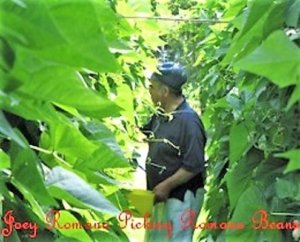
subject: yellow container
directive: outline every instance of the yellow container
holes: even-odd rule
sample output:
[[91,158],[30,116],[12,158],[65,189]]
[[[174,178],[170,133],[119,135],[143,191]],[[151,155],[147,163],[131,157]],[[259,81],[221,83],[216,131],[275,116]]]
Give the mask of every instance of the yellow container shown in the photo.
[[151,214],[152,209],[154,200],[154,194],[153,192],[148,190],[134,189],[127,194],[127,197],[131,205],[133,205],[136,209],[137,211],[138,212],[133,214],[137,217],[142,217],[147,213]]

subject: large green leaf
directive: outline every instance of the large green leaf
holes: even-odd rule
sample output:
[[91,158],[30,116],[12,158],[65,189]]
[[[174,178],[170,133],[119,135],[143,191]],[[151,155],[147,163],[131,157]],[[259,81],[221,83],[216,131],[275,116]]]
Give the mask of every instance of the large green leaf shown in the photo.
[[[70,229],[62,228],[57,228],[58,231],[64,235],[64,236],[73,238],[78,239],[81,241],[84,241],[91,242],[92,240],[86,232],[84,228],[80,228],[76,227],[74,228],[68,228]],[[59,210],[57,214],[55,215],[57,220],[57,223],[61,225],[68,224],[80,224],[80,222],[76,219],[77,218],[68,211],[64,210]]]
[[38,202],[44,205],[56,205],[55,201],[49,194],[46,188],[40,171],[38,167],[38,161],[36,156],[34,152],[29,149],[21,149],[13,145],[11,152],[13,152],[12,161],[12,174],[15,179],[20,183],[21,183],[26,190],[33,194],[33,195]]
[[236,17],[237,15],[241,10],[241,9],[245,7],[247,1],[245,0],[237,0],[229,2],[229,7],[226,12],[224,16],[224,18],[229,18]]
[[95,7],[100,8],[104,5],[94,3],[94,5],[89,1],[74,1],[69,0],[61,1],[52,0],[54,1],[35,1],[31,0],[24,3],[26,7],[22,7],[11,1],[6,1],[1,3],[0,11],[6,27],[3,32],[9,33],[11,27],[25,38],[23,45],[32,49],[34,53],[48,60],[76,67],[85,67],[100,71],[115,71],[119,69],[119,65],[112,54],[109,51],[103,35],[100,28],[95,11]]
[[291,108],[293,104],[295,104],[299,99],[300,101],[300,84],[297,84],[295,88],[292,95],[289,100],[288,104],[286,108],[287,110]]
[[5,94],[1,96],[1,90],[0,93],[0,108],[1,108],[22,117],[25,119],[34,121],[39,120],[48,123],[55,120],[57,122],[59,121],[58,114],[50,103],[45,103],[44,101],[40,100],[33,99],[28,97],[28,95],[17,92],[10,93],[9,95]]
[[122,84],[117,87],[117,92],[118,94],[116,99],[114,100],[116,104],[120,106],[123,110],[121,112],[122,116],[126,117],[129,122],[134,125],[134,105],[133,107],[134,99],[133,92],[127,84]]
[[278,196],[280,199],[289,198],[294,198],[295,192],[294,188],[295,186],[295,185],[288,181],[283,179],[278,179],[275,184],[276,192]]
[[64,42],[64,37],[57,28],[51,17],[51,15],[47,9],[46,3],[47,2],[43,0],[39,1],[35,1],[31,0],[26,2],[18,1],[23,3],[20,6],[17,1],[1,1],[0,10],[1,15],[1,19],[5,27],[0,30],[10,38],[14,41],[11,43],[20,43],[30,48],[44,48],[47,46],[54,46],[60,42]]
[[10,158],[0,147],[0,170],[5,168],[9,168],[10,166]]
[[83,124],[84,131],[89,139],[92,140],[94,144],[98,146],[98,149],[94,152],[86,159],[82,159],[77,162],[75,166],[76,170],[82,167],[88,168],[92,170],[98,170],[106,168],[127,167],[129,166],[129,164],[124,157],[123,153],[115,139],[113,134],[103,123],[92,121],[87,123]]
[[[93,233],[93,237],[98,240],[96,241],[107,242],[112,242],[110,241],[119,242],[125,242],[124,239],[121,238],[114,234],[103,231],[96,231],[94,232]],[[127,240],[125,241],[127,242]]]
[[15,132],[6,119],[2,111],[0,111],[0,132],[5,135],[10,139],[14,141],[19,145],[24,148],[28,147],[28,146],[24,140],[19,135],[17,132]]
[[293,199],[299,201],[300,201],[300,178],[295,174],[288,176],[285,178],[280,178],[276,180],[275,185],[276,195],[277,193],[278,198],[283,199],[290,198],[288,199]]
[[2,216],[3,209],[2,208],[3,203],[2,202],[4,198],[9,199],[11,196],[10,191],[8,191],[6,183],[7,184],[9,182],[9,178],[7,174],[1,172],[0,175],[0,202],[1,200],[0,205],[0,216]]
[[[116,215],[120,212],[117,208],[100,193],[92,187],[77,175],[71,172],[60,167],[54,167],[48,175],[47,178],[47,184],[50,188],[55,187],[62,189],[73,197],[78,200],[86,206],[91,208],[97,211],[114,215]],[[59,197],[59,193],[55,193],[58,195]]]
[[50,102],[54,102],[70,106],[75,108],[79,111],[92,117],[101,118],[109,116],[115,116],[119,114],[120,108],[113,102],[99,95],[84,85],[75,69],[63,66],[44,64],[42,67],[26,76],[22,79],[27,82],[19,88],[19,92],[23,92],[34,98]]
[[92,142],[82,135],[82,134],[74,125],[66,123],[56,123],[55,120],[50,125],[50,136],[51,140],[50,147],[54,150],[59,152],[67,156],[84,159],[90,156],[97,149],[97,145],[93,144]]
[[244,123],[239,123],[241,124],[233,124],[230,129],[229,140],[230,149],[229,150],[230,152],[229,157],[230,163],[231,165],[238,161],[245,152],[249,145],[248,136],[249,138],[249,132],[247,128]]
[[101,30],[105,36],[107,40],[107,44],[111,47],[116,43],[120,43],[119,38],[125,36],[129,36],[133,33],[134,29],[130,27],[129,23],[127,23],[126,19],[123,18],[116,14],[108,4],[104,1],[93,0],[90,2],[94,5],[94,9],[97,17],[98,24],[101,26]]
[[[275,230],[265,231],[261,229],[257,230],[253,228],[252,218],[258,210],[263,209],[269,213],[266,202],[264,199],[262,191],[257,187],[251,184],[244,192],[241,196],[236,207],[230,222],[240,223],[241,222],[245,224],[245,228],[240,230],[231,230],[229,229],[225,231],[226,237],[226,242],[256,241],[262,242],[265,241],[273,241],[280,242],[282,241],[281,234],[279,230]],[[268,219],[275,221],[270,215]]]
[[[0,58],[0,62],[1,76],[2,74],[2,70],[10,70],[13,66],[15,59],[15,54],[13,50],[8,42],[5,38],[0,35],[0,54],[1,52]],[[3,87],[1,86],[0,86],[1,89]],[[3,75],[5,73],[4,71]],[[1,84],[3,83],[1,82],[0,82]]]
[[286,21],[287,25],[295,28],[299,25],[300,17],[300,1],[298,0],[293,0],[290,5],[287,12],[286,17]]
[[111,185],[118,185],[119,183],[118,181],[108,176],[102,172],[98,171],[95,171],[95,169],[92,169],[92,170],[86,167],[82,167],[82,166],[78,168],[80,169],[76,169],[77,167],[74,168],[78,171],[76,172],[81,172],[85,175],[88,182],[92,184]]
[[230,204],[230,209],[232,210],[235,208],[238,201],[243,192],[246,190],[251,183],[252,178],[253,174],[253,170],[256,168],[257,164],[259,164],[263,157],[262,153],[258,150],[254,148],[251,148],[247,154],[241,161],[237,163],[237,165],[228,171],[225,177],[228,189],[228,193]]
[[[275,158],[272,155],[265,160],[262,161],[254,171],[253,174],[253,179],[263,185],[266,189],[271,188],[278,177],[282,176],[282,174],[286,165],[285,161],[281,159]],[[268,174],[267,176],[265,175]]]
[[45,214],[42,208],[43,206],[42,207],[39,203],[39,198],[38,200],[36,196],[35,198],[35,193],[33,192],[29,189],[27,187],[28,183],[23,185],[22,181],[20,181],[12,177],[11,182],[19,191],[24,197],[26,199],[26,203],[29,203],[28,210],[30,207],[31,213],[33,213],[38,217],[40,221],[44,221],[45,217]]
[[234,38],[230,47],[224,59],[223,58],[223,63],[229,63],[234,62],[253,50],[259,45],[260,45],[261,41],[273,31],[281,27],[284,20],[285,9],[287,4],[285,0],[278,1],[268,0],[264,1],[258,0],[254,0],[247,9],[243,13],[245,19],[243,28]]
[[284,87],[293,84],[299,83],[300,73],[300,51],[298,47],[290,41],[286,35],[280,29],[271,34],[266,40],[263,44],[250,54],[239,61],[234,65],[244,70],[260,75],[264,76],[268,78],[280,87]]
[[97,171],[101,169],[110,168],[120,168],[129,167],[129,163],[125,160],[124,156],[121,156],[104,144],[98,144],[99,148],[93,153],[91,155],[88,159],[80,160],[75,164],[74,168],[79,169],[82,167],[88,168],[92,170]]
[[266,9],[267,9],[271,8],[273,0],[258,1],[260,0],[255,0],[250,3],[252,5],[246,10],[248,10],[247,19],[240,34],[241,36],[255,28],[259,21],[262,21],[261,17],[267,13]]
[[300,149],[296,149],[294,150],[290,150],[284,153],[276,154],[276,157],[282,157],[290,160],[284,172],[285,173],[287,173],[293,171],[300,170],[300,160],[299,162],[300,154]]

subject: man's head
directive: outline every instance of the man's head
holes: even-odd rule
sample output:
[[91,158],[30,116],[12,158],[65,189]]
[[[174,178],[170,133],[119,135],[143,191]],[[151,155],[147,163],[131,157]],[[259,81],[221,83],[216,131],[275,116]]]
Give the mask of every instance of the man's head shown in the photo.
[[156,106],[160,103],[163,105],[169,98],[180,97],[182,94],[182,86],[187,80],[184,70],[180,65],[172,62],[168,62],[162,64],[158,66],[159,73],[153,73],[150,79],[151,84],[150,85],[150,94],[153,102]]

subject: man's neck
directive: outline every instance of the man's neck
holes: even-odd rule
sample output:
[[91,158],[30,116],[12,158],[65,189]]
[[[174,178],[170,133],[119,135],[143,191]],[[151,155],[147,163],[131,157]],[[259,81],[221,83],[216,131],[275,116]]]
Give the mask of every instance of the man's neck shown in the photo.
[[164,104],[164,109],[166,113],[172,112],[173,111],[177,109],[180,104],[184,101],[184,97],[182,96],[178,96],[180,97],[170,97],[169,101],[168,99],[167,101],[165,105]]

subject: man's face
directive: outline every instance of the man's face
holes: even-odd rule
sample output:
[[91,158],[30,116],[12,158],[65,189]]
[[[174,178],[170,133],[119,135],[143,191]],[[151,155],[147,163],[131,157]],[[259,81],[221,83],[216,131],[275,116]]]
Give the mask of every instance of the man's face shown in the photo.
[[163,97],[163,93],[162,86],[159,82],[154,80],[150,80],[149,90],[152,101],[154,104],[154,105],[158,106],[162,101]]

